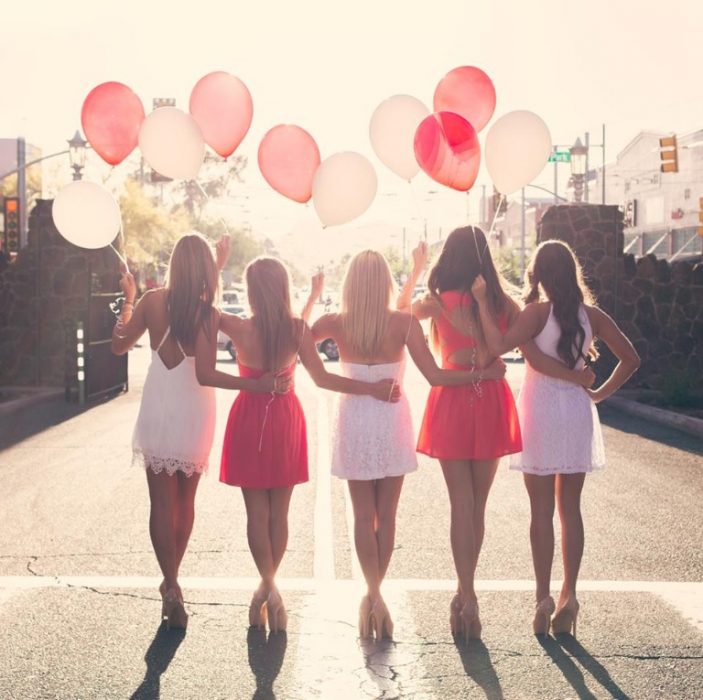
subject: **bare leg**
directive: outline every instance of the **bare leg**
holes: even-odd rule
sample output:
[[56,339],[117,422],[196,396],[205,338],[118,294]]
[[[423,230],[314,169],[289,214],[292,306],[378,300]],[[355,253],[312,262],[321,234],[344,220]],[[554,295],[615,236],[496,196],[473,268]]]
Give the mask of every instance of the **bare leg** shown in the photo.
[[263,586],[267,592],[273,587],[275,568],[270,536],[270,491],[265,489],[242,488],[247,514],[247,535],[249,547],[261,577]]
[[271,546],[274,570],[274,574],[278,569],[286,550],[288,538],[288,515],[289,505],[293,490],[293,486],[283,488],[274,488],[269,490],[270,498],[269,535]]
[[403,476],[381,478],[375,482],[376,537],[378,550],[379,572],[380,582],[384,579],[393,553],[395,538],[396,514],[404,478]]
[[177,475],[178,482],[177,497],[177,505],[174,526],[176,541],[177,571],[180,566],[185,553],[192,530],[194,521],[194,502],[201,474],[195,473],[189,477],[179,471]]
[[149,525],[151,539],[158,562],[164,577],[164,591],[177,587],[178,557],[176,538],[173,525],[177,498],[177,478],[164,471],[157,474],[147,467],[146,471],[151,505]]
[[367,584],[368,594],[372,600],[376,600],[380,595],[380,585],[381,577],[379,561],[379,548],[376,533],[376,514],[375,481],[348,480],[348,485],[354,512],[354,536],[356,552]]
[[473,574],[477,558],[476,538],[474,530],[474,499],[471,461],[440,460],[449,495],[451,512],[450,539],[458,582],[459,594],[463,600],[476,600]]
[[532,554],[536,583],[536,599],[538,603],[548,596],[550,592],[550,584],[554,547],[554,532],[553,525],[555,490],[555,477],[524,474],[524,481],[530,500],[531,512],[530,537]]
[[564,581],[560,597],[560,604],[565,602],[569,597],[575,597],[577,579],[584,547],[584,532],[580,504],[581,494],[585,478],[584,472],[575,474],[559,474],[556,478],[556,493],[559,512],[562,528],[562,551],[564,571]]
[[483,542],[485,530],[485,513],[488,495],[497,471],[499,460],[472,461],[471,471],[474,499],[474,515],[475,559],[473,567],[474,576]]

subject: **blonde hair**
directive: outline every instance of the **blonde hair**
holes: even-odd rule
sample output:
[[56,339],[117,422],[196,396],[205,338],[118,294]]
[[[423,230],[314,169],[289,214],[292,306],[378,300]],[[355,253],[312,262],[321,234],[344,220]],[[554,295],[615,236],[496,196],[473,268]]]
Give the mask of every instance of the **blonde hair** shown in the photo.
[[208,319],[219,292],[219,276],[213,251],[205,238],[200,233],[191,233],[183,236],[177,241],[172,252],[166,276],[166,283],[169,321],[171,334],[184,345],[192,346],[195,342],[199,329]]
[[359,253],[350,261],[343,283],[342,308],[341,317],[343,330],[349,344],[355,351],[365,357],[372,357],[377,354],[386,335],[391,309],[390,304],[394,295],[395,285],[388,263],[383,255],[374,250],[366,250]]
[[296,344],[296,332],[293,313],[291,308],[289,275],[287,269],[279,260],[269,257],[258,257],[248,264],[245,271],[245,278],[249,302],[252,312],[252,320],[262,342],[263,354],[263,369],[268,371],[279,369]]

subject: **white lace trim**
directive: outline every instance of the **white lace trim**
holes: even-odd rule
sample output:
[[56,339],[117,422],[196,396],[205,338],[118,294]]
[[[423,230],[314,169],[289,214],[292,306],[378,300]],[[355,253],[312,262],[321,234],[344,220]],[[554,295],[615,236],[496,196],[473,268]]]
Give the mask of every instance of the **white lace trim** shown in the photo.
[[158,474],[165,470],[169,476],[173,476],[177,471],[181,471],[188,477],[192,476],[194,473],[203,474],[208,472],[208,460],[198,461],[185,460],[173,457],[158,457],[153,455],[149,455],[138,449],[133,449],[132,465],[137,465],[145,469],[150,469],[153,473]]
[[593,471],[600,470],[605,467],[605,463],[595,463],[597,464],[579,465],[572,465],[556,467],[551,467],[547,468],[539,466],[532,466],[520,464],[510,464],[510,469],[534,475],[570,474],[577,473],[589,473]]

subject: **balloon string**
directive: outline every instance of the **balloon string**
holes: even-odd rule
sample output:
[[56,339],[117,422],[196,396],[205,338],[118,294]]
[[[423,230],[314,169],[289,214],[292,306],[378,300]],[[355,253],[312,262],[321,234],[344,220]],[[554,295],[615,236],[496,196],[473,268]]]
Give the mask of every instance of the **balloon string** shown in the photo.
[[489,229],[487,237],[487,241],[491,240],[492,233],[493,233],[498,215],[500,211],[505,200],[505,195],[501,194],[498,202],[498,206],[497,206],[492,219],[491,225]]
[[[211,200],[209,196],[201,184],[198,180],[191,180],[198,188],[203,197],[204,197],[207,203]],[[223,217],[218,217],[219,222],[221,223],[224,229],[226,235],[229,236],[230,234],[227,224]]]
[[115,245],[110,244],[109,246],[114,252],[120,261],[124,266],[125,270],[128,274],[130,272],[127,261],[126,257],[121,254],[114,246]]

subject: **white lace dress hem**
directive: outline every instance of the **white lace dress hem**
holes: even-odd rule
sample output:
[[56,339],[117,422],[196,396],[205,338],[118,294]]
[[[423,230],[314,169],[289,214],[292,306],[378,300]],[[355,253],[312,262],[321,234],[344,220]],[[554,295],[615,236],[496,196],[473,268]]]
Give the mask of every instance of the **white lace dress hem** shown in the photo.
[[582,465],[566,465],[557,467],[553,466],[546,468],[541,466],[527,465],[518,463],[510,464],[510,470],[514,470],[533,475],[546,476],[560,474],[588,473],[604,469],[605,463]]
[[191,477],[195,473],[202,474],[206,474],[208,470],[208,461],[193,461],[172,457],[157,456],[146,454],[143,451],[135,449],[133,452],[132,464],[140,467],[145,470],[149,469],[156,474],[166,471],[169,476],[173,476],[177,471],[183,472],[187,477]]

